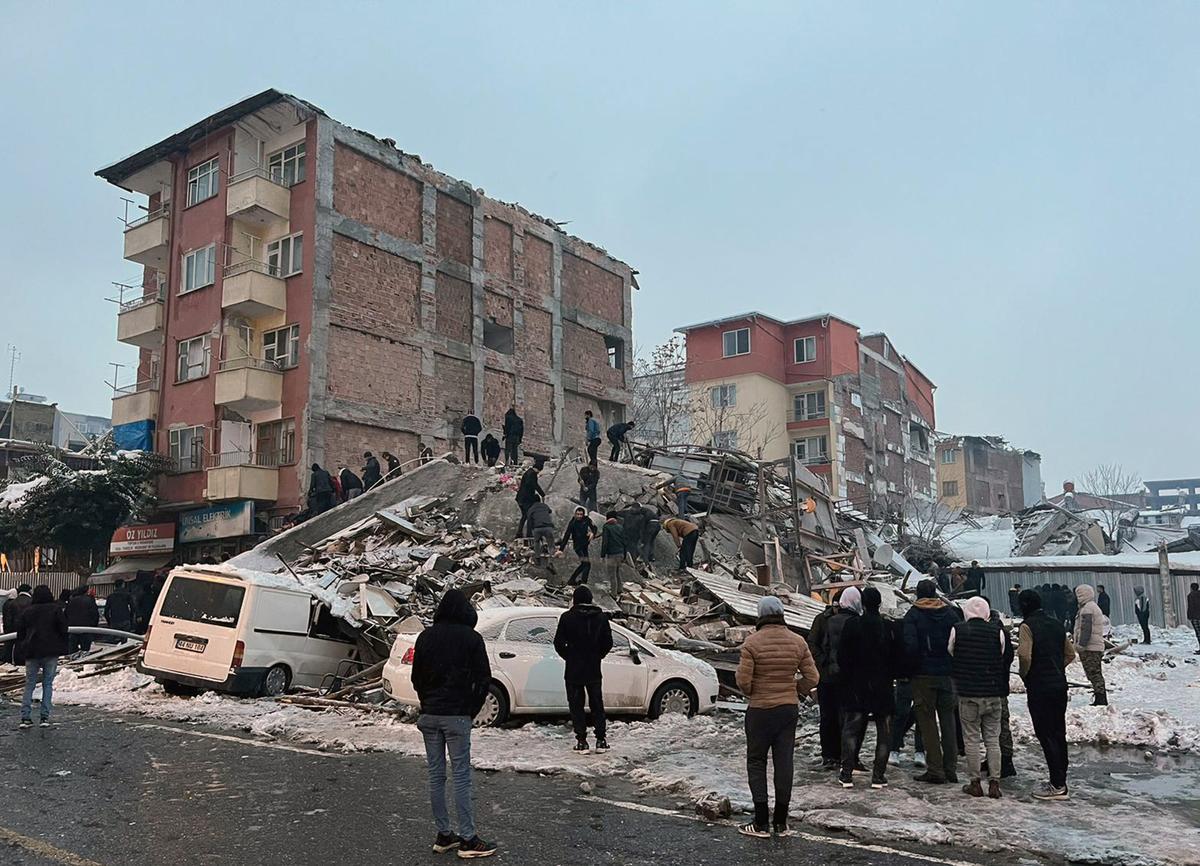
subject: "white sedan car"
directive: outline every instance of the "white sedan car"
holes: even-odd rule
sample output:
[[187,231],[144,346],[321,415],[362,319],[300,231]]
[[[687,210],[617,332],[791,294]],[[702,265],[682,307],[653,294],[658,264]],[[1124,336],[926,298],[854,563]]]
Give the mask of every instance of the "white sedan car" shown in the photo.
[[[512,715],[563,715],[568,712],[564,684],[564,663],[552,646],[558,621],[564,610],[541,607],[516,607],[481,611],[476,629],[485,640],[493,679],[484,707],[476,718],[476,726],[499,726]],[[601,664],[606,715],[641,715],[655,718],[665,713],[697,714],[714,711],[718,695],[718,679],[714,667],[689,655],[655,646],[614,622],[612,651]],[[382,674],[384,692],[401,704],[415,707],[419,703],[411,682],[412,659],[417,634],[399,634],[396,638]]]

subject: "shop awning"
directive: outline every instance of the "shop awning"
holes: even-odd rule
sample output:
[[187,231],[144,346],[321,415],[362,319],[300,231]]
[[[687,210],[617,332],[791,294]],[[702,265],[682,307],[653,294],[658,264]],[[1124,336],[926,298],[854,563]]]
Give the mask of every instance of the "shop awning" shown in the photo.
[[123,557],[116,559],[104,569],[92,575],[89,579],[89,584],[103,584],[112,583],[118,576],[130,574],[140,571],[153,571],[165,567],[172,559],[172,555],[157,555],[157,556]]

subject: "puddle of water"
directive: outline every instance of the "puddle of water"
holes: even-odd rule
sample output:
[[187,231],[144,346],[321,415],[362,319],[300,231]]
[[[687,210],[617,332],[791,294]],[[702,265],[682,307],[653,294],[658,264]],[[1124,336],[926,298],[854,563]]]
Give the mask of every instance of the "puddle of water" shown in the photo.
[[1200,757],[1188,755],[1164,755],[1155,753],[1148,759],[1144,751],[1127,747],[1085,747],[1072,750],[1070,775],[1073,784],[1088,787],[1097,792],[1103,791],[1147,798],[1158,804],[1170,807],[1185,806],[1195,814],[1200,808],[1200,787],[1196,784],[1200,776]]

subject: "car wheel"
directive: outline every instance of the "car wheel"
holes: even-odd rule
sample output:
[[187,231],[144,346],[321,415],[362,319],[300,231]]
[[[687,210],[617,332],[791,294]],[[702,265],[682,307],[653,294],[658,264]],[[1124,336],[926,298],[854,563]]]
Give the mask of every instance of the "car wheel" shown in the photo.
[[268,670],[264,677],[261,689],[261,695],[269,697],[276,697],[285,693],[290,685],[291,674],[285,665],[275,665]]
[[491,683],[489,687],[483,706],[473,721],[473,727],[496,727],[507,721],[509,716],[509,704],[507,696],[503,688],[495,683]]
[[651,701],[649,716],[653,719],[666,714],[682,714],[689,717],[693,716],[698,712],[699,702],[695,691],[688,683],[676,680],[665,683],[656,691]]
[[201,693],[201,689],[195,687],[184,685],[175,681],[169,680],[160,681],[164,691],[169,695],[177,697],[195,697]]

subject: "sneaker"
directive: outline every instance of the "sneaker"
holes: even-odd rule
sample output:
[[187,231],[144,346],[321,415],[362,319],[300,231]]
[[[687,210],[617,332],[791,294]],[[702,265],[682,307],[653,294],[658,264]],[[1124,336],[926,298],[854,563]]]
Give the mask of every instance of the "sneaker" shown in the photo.
[[871,788],[876,790],[885,788],[888,784],[886,778],[880,777],[873,777],[871,784]]
[[462,844],[463,840],[457,834],[451,833],[439,833],[432,847],[433,853],[443,853],[457,848]]
[[1002,795],[999,781],[995,779],[991,779],[989,782],[987,796],[992,799],[1000,799]]
[[854,788],[853,776],[841,772],[839,775],[839,781],[842,788]]
[[914,774],[913,779],[915,781],[938,785],[946,783],[946,778],[934,774],[928,771],[924,773],[916,775]]
[[458,849],[457,856],[462,859],[469,859],[487,857],[494,855],[498,847],[494,844],[485,842],[476,835],[472,839],[460,842]]
[[926,756],[925,752],[916,752],[914,755],[914,765],[920,767],[926,766]]
[[1001,779],[1015,777],[1017,773],[1014,762],[1010,759],[1002,759]]
[[902,760],[900,751],[893,751],[889,753],[888,764],[895,766],[900,766]]
[[27,719],[22,719],[20,722],[19,727],[21,730],[32,728],[33,724],[31,720]]
[[40,722],[40,727],[45,728],[51,727],[51,722],[47,719],[42,719]]
[[579,753],[588,753],[590,750],[589,745],[586,739],[579,739],[573,749],[573,751]]
[[861,773],[867,771],[867,767],[860,761],[856,761],[853,770],[855,772]]
[[764,827],[759,827],[752,822],[738,826],[738,830],[739,834],[751,837],[770,839],[771,833]]
[[775,824],[773,827],[773,834],[777,837],[783,838],[790,837],[794,835],[793,831],[785,824]]
[[598,738],[596,743],[595,752],[600,753],[606,753],[610,748],[605,738]]
[[1057,787],[1048,782],[1042,784],[1038,789],[1032,792],[1033,798],[1040,800],[1068,800],[1070,796],[1067,786]]
[[964,793],[970,796],[980,798],[984,796],[984,793],[979,779],[974,779],[962,788]]

